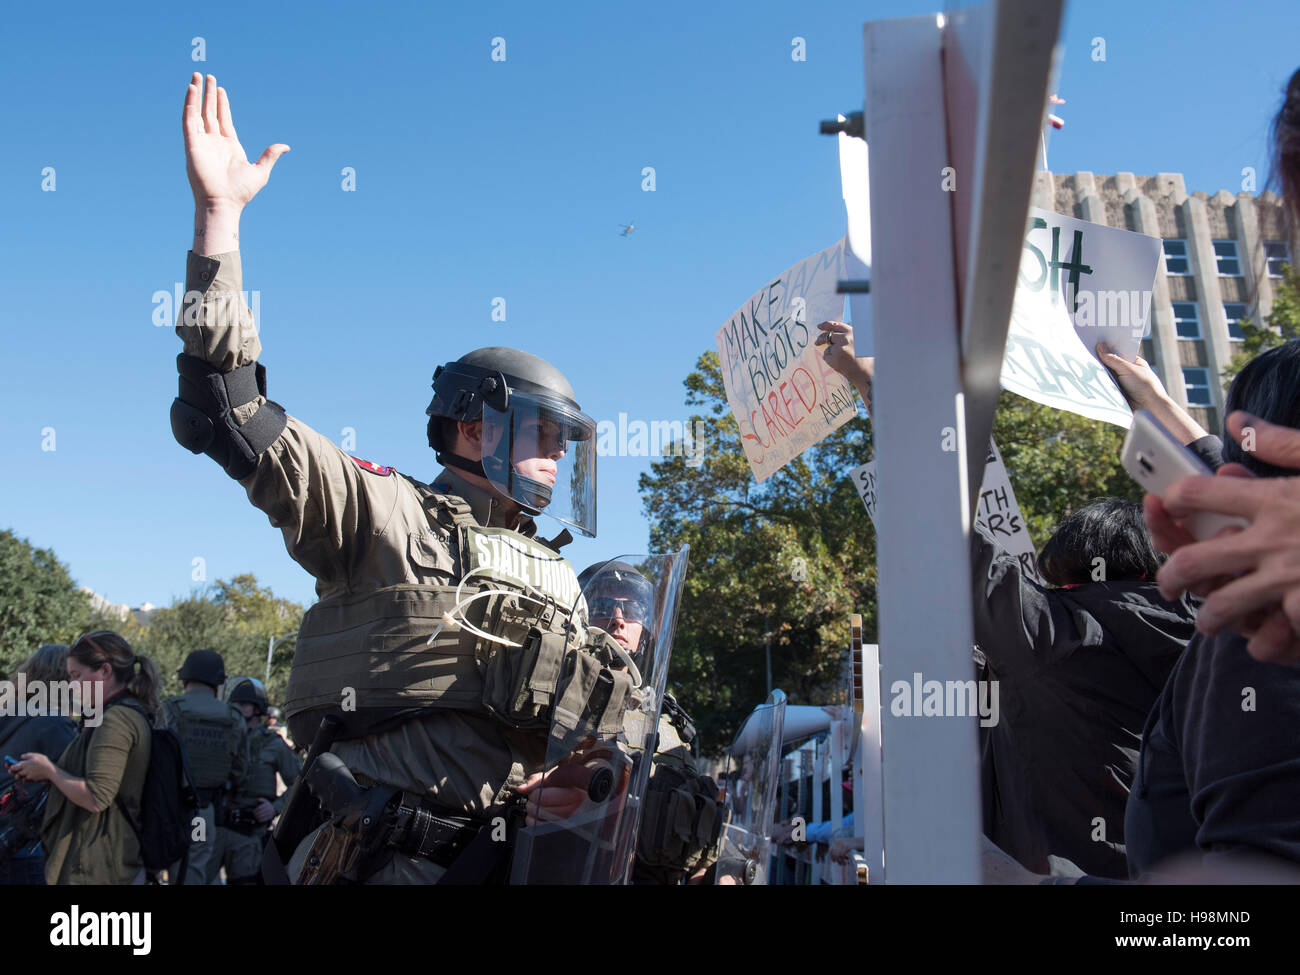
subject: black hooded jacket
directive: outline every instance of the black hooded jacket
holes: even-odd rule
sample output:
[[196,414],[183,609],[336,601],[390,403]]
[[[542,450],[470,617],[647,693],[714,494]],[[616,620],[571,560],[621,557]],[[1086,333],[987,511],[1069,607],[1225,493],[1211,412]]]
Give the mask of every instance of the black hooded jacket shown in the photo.
[[1144,723],[1171,671],[1194,632],[1194,610],[1190,602],[1164,600],[1153,581],[1098,582],[1058,589],[1044,588],[1023,575],[1019,559],[1003,550],[981,526],[972,531],[975,636],[982,679],[998,681],[999,721],[981,732],[984,829],[991,840],[1029,869],[1042,873],[1072,871],[1048,857],[1066,859],[1088,874],[1117,879],[1128,876],[1125,855],[1125,805],[1133,781]]

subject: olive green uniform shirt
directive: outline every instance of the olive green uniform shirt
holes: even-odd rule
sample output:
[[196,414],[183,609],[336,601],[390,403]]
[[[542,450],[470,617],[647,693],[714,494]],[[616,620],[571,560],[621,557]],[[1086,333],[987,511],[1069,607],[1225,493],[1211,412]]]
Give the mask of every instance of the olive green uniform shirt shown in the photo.
[[[279,438],[260,455],[256,468],[240,482],[251,500],[282,533],[288,554],[315,577],[318,596],[357,594],[402,583],[445,585],[454,579],[453,540],[411,481],[401,475],[367,470],[331,441],[291,415]],[[357,775],[429,796],[453,813],[480,815],[541,767],[545,756],[545,735],[512,730],[483,711],[437,711],[376,734],[337,742],[332,749]],[[225,372],[258,360],[262,349],[249,307],[240,295],[242,276],[238,250],[204,257],[188,253],[185,303],[177,328],[186,352]],[[442,470],[433,483],[440,492],[465,499],[479,525],[511,528],[530,537],[536,525],[526,517],[511,525],[492,493],[469,483],[452,470]],[[289,729],[296,741],[311,742],[317,721],[310,712],[289,718]],[[265,400],[261,398],[234,411],[239,423],[247,422]],[[268,389],[274,389],[274,372],[268,368]]]

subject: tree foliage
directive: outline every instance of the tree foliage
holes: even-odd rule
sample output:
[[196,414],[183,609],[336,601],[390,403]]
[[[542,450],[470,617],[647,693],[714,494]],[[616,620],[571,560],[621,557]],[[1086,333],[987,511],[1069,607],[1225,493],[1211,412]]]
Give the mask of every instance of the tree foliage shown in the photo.
[[824,703],[842,698],[850,613],[862,611],[869,639],[875,634],[875,541],[866,512],[845,472],[865,459],[871,424],[864,417],[855,418],[760,485],[755,482],[742,450],[737,424],[727,405],[717,354],[705,352],[685,382],[688,406],[699,408],[691,424],[703,423],[705,451],[701,465],[690,468],[682,456],[666,456],[641,477],[639,487],[651,526],[651,548],[662,552],[690,545],[690,561],[670,672],[670,684],[699,727],[705,749],[715,753],[726,746],[745,714],[767,697],[765,642],[770,640],[773,685],[784,689],[793,703]]
[[1244,336],[1240,351],[1235,353],[1222,373],[1225,391],[1247,362],[1266,350],[1300,338],[1300,276],[1290,264],[1284,264],[1282,281],[1275,286],[1272,309],[1264,325],[1257,325],[1249,319],[1243,319],[1239,324]]
[[[709,350],[685,380],[687,406],[698,409],[691,422],[703,421],[707,446],[702,464],[694,468],[677,455],[655,462],[639,482],[654,551],[668,551],[690,544],[690,561],[669,676],[670,685],[701,731],[703,749],[715,754],[727,745],[746,714],[767,697],[764,638],[771,638],[772,685],[784,689],[793,704],[825,704],[845,700],[849,615],[862,613],[866,641],[876,641],[876,537],[848,471],[871,458],[871,421],[860,414],[761,484],[755,482],[740,443],[737,424],[727,404],[717,354]],[[993,430],[1033,538],[1041,547],[1063,514],[1101,495],[1140,498],[1140,490],[1118,464],[1122,429],[1051,409],[1004,391]],[[803,558],[804,581],[795,578],[796,558]],[[936,594],[936,611],[943,612],[942,597]]]
[[11,530],[0,531],[0,674],[7,675],[42,643],[70,643],[89,619],[91,611],[89,597],[78,589],[67,569],[56,557],[52,550],[35,548],[27,540],[18,538]]
[[[296,632],[304,610],[298,603],[275,597],[270,589],[258,586],[253,574],[243,574],[195,591],[156,612],[136,644],[137,651],[152,657],[163,675],[167,693],[178,693],[181,689],[175,675],[186,655],[194,649],[213,648],[223,655],[227,676],[245,675],[264,679],[268,642]],[[293,639],[276,642],[268,693],[272,701],[281,701],[292,657]]]
[[[104,628],[122,634],[138,653],[154,659],[164,680],[164,694],[179,693],[182,688],[175,675],[187,653],[198,648],[216,649],[224,656],[227,675],[265,676],[268,641],[296,633],[304,611],[302,605],[276,597],[269,588],[259,587],[253,574],[243,574],[195,591],[154,613],[145,625],[129,614],[125,619],[93,609],[88,595],[77,588],[68,570],[49,549],[37,549],[8,531],[0,532],[0,674],[7,675],[42,643],[70,643],[81,633]],[[277,641],[268,689],[272,701],[281,700],[292,658],[293,638]]]

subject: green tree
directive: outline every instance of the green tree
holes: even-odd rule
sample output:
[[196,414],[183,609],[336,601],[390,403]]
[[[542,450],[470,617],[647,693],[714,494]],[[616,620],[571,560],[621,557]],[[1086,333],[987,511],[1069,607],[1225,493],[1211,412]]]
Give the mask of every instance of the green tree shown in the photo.
[[0,673],[7,675],[43,643],[68,643],[80,633],[91,616],[89,597],[78,589],[64,564],[59,561],[52,550],[35,548],[27,540],[18,538],[11,529],[0,532]]
[[1125,432],[1122,428],[1039,404],[1008,391],[1002,391],[994,422],[993,439],[1001,452],[1021,511],[1037,549],[1041,549],[1061,519],[1090,500],[1102,497],[1119,497],[1140,501],[1143,491],[1122,467],[1119,458]]
[[1239,323],[1244,336],[1240,351],[1234,354],[1222,373],[1225,391],[1233,379],[1249,361],[1262,352],[1268,349],[1300,338],[1300,276],[1290,264],[1282,266],[1283,276],[1281,282],[1275,286],[1273,306],[1265,325],[1256,325],[1249,319],[1244,319]]
[[684,706],[694,715],[706,749],[715,753],[727,745],[743,717],[766,697],[765,641],[770,641],[773,685],[785,690],[793,703],[822,703],[843,698],[849,614],[862,611],[869,638],[875,627],[875,541],[864,509],[845,471],[864,460],[871,427],[865,418],[855,418],[764,482],[756,484],[742,450],[736,421],[727,407],[718,358],[713,351],[705,353],[685,381],[688,406],[701,408],[692,418],[692,429],[703,429],[704,456],[698,468],[687,465],[683,456],[669,456],[653,464],[638,484],[651,525],[651,549],[662,552],[690,544],[690,560],[669,680]]
[[[270,589],[258,586],[253,574],[244,574],[191,592],[189,596],[174,601],[171,606],[156,611],[141,640],[141,651],[154,658],[163,675],[166,693],[179,693],[181,689],[175,675],[186,655],[194,649],[209,648],[222,653],[228,676],[243,675],[264,678],[268,640],[296,632],[304,611],[298,603],[275,597]],[[282,699],[292,655],[292,640],[287,640],[276,646],[268,692],[273,701]]]
[[[705,353],[685,381],[687,405],[699,409],[691,421],[704,423],[704,463],[692,468],[678,455],[654,463],[639,485],[654,551],[668,551],[689,543],[691,553],[669,677],[671,687],[696,720],[706,750],[715,754],[726,745],[747,713],[767,696],[764,639],[770,639],[773,684],[785,690],[794,704],[822,704],[844,699],[849,614],[862,613],[866,641],[876,640],[876,537],[848,471],[871,458],[871,421],[859,415],[761,484],[755,482],[741,446],[736,422],[727,404],[717,354]],[[1064,514],[1098,496],[1140,497],[1140,490],[1118,464],[1122,429],[1064,413],[1003,392],[993,431],[1033,538],[1040,547]],[[801,557],[804,581],[795,579],[795,559]]]

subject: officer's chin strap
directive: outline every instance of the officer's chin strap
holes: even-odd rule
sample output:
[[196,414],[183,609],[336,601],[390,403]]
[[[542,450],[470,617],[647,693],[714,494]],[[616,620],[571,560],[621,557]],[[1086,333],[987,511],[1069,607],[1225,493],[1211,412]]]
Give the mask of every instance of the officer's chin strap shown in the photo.
[[481,461],[474,461],[449,451],[447,452],[436,452],[435,457],[437,463],[462,470],[482,477],[486,477]]

